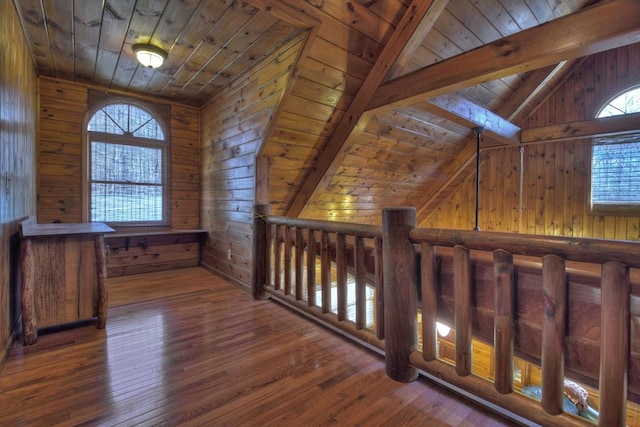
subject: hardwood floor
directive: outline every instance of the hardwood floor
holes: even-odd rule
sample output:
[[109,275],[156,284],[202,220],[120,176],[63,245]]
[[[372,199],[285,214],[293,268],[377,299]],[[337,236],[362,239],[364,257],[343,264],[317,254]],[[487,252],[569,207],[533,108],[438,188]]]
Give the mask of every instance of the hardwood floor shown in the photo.
[[491,426],[511,424],[425,381],[406,384],[394,382],[385,376],[383,359],[271,301],[254,301],[245,293],[202,268],[184,269],[110,279],[110,307],[106,330],[96,330],[93,324],[39,336],[37,344],[27,347],[16,343],[0,375],[0,426],[111,425],[295,426],[350,425]]

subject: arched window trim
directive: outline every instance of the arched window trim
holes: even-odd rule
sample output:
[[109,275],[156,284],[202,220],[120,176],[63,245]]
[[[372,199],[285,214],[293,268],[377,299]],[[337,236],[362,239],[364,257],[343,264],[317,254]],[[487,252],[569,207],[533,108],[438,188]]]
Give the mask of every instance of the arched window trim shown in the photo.
[[[590,198],[589,196],[590,212],[598,214],[629,214],[634,215],[640,211],[640,128],[637,133],[611,137],[593,138],[591,147]],[[616,94],[609,99],[596,114],[596,118],[600,118],[640,112],[640,103],[622,108],[613,104],[622,97],[632,92],[636,92],[640,96],[640,84],[626,89]],[[616,113],[605,113],[608,109],[620,111]]]
[[[85,221],[92,221],[91,206],[92,202],[91,185],[92,181],[91,172],[91,143],[97,139],[106,140],[101,142],[108,142],[119,145],[131,145],[153,149],[160,148],[162,152],[161,166],[162,170],[161,178],[162,194],[162,210],[161,219],[157,220],[127,221],[102,221],[95,219],[96,221],[105,222],[116,228],[125,227],[167,227],[171,225],[170,177],[170,134],[168,124],[170,111],[168,105],[147,104],[138,100],[121,96],[113,96],[95,92],[93,99],[85,119],[84,130],[86,142],[83,147],[83,177],[83,192],[84,196],[83,213]],[[134,136],[128,132],[123,135],[114,133],[89,131],[89,125],[93,117],[101,110],[115,104],[130,105],[143,111],[156,121],[164,137],[163,140]]]

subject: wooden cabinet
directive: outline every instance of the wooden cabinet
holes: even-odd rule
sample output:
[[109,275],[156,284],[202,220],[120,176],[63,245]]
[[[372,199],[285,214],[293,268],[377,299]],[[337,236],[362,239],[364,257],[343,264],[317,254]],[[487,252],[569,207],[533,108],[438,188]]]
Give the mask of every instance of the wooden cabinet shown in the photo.
[[23,270],[22,293],[22,309],[24,344],[28,345],[37,342],[37,328],[56,326],[96,317],[99,329],[104,327],[106,321],[107,299],[105,234],[116,231],[102,223],[52,224],[37,224],[34,217],[21,223],[21,245]]

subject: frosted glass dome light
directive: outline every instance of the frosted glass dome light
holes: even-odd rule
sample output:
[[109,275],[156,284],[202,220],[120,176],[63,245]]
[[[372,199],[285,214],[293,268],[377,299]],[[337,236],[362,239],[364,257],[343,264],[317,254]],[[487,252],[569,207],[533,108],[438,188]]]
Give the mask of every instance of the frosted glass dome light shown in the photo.
[[168,54],[161,49],[152,45],[144,44],[135,44],[133,47],[137,60],[145,67],[152,68],[156,68],[160,67],[163,63]]

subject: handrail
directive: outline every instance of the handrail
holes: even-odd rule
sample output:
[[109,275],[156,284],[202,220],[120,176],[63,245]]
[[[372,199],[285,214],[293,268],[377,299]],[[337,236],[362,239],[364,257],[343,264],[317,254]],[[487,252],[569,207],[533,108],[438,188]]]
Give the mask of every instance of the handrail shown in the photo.
[[433,245],[452,247],[458,245],[474,250],[492,251],[499,248],[516,255],[527,255],[541,257],[548,254],[560,256],[565,260],[601,264],[603,260],[620,262],[630,267],[640,268],[639,242],[625,241],[616,241],[600,239],[551,236],[483,231],[475,231],[423,228],[413,228],[410,233],[409,237],[412,242],[417,243],[427,242]]
[[[562,412],[565,336],[568,300],[566,260],[602,265],[600,289],[602,296],[600,347],[600,425],[622,425],[625,419],[630,340],[630,268],[640,268],[640,243],[581,238],[422,228],[415,228],[415,208],[383,208],[383,226],[377,226],[270,216],[266,206],[257,204],[254,222],[254,296],[274,298],[377,348],[384,348],[387,374],[396,380],[412,381],[419,369],[528,419],[547,425],[585,425],[585,421]],[[514,323],[518,314],[514,302],[516,290],[514,255],[540,258],[542,263],[542,357],[542,402],[538,403],[513,391]],[[472,271],[471,251],[493,252],[494,308],[494,384],[471,374],[472,304],[477,278]],[[456,343],[456,362],[453,368],[436,358],[437,347],[435,330],[439,298],[437,247],[453,248],[453,278]],[[364,300],[367,287],[375,288],[375,333],[364,327]],[[346,315],[347,287],[347,266],[354,272],[356,315],[349,320]],[[374,252],[376,270],[373,282],[366,278],[365,239]],[[415,313],[419,306],[422,313],[422,353],[415,352],[417,331]],[[337,297],[337,309],[332,309],[331,292]],[[346,251],[354,251],[350,262]],[[422,291],[419,305],[416,290]],[[322,295],[316,302],[316,289]],[[354,243],[347,248],[347,239]]]

